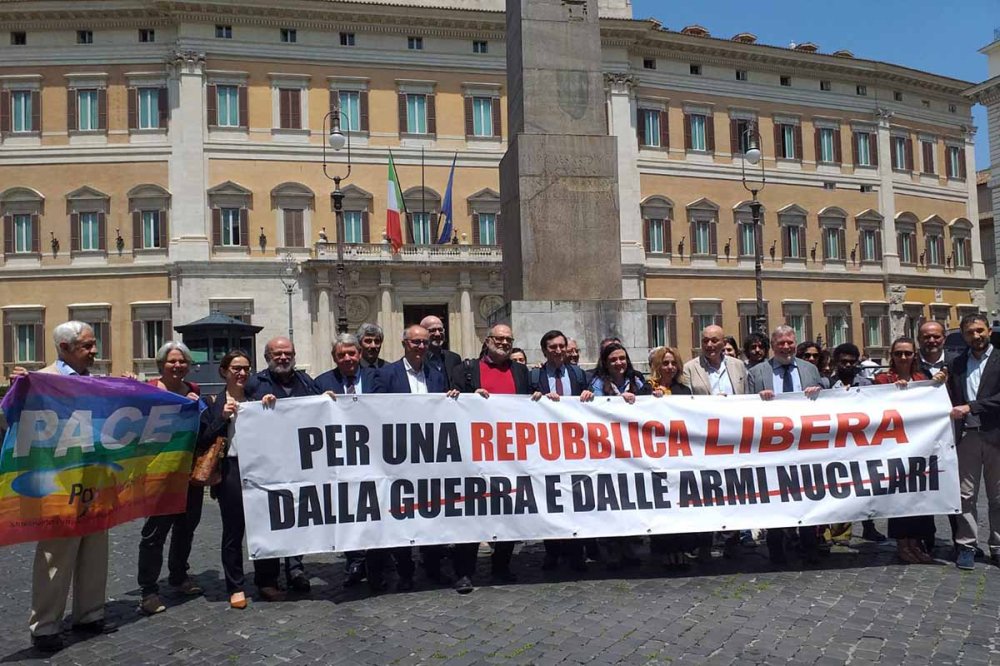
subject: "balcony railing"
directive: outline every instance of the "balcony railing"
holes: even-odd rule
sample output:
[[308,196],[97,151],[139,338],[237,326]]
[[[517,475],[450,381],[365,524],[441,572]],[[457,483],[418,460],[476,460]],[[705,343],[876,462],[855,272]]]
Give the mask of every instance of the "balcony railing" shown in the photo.
[[[399,262],[408,263],[434,262],[451,263],[500,263],[502,259],[502,249],[498,246],[456,244],[434,245],[423,245],[409,244],[402,247],[398,254],[394,254],[390,245],[383,243],[366,243],[362,244],[344,244],[344,261],[354,262],[379,263]],[[337,255],[336,242],[316,242],[314,258],[322,260],[335,260]]]

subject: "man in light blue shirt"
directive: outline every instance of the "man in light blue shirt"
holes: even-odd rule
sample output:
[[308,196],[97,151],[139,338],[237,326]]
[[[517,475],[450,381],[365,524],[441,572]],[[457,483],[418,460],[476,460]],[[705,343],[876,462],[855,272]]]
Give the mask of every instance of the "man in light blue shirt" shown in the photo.
[[990,339],[991,329],[984,315],[977,313],[962,317],[960,328],[968,349],[952,362],[948,375],[948,387],[953,406],[951,415],[960,428],[957,447],[962,511],[956,522],[955,540],[958,550],[956,564],[960,569],[973,569],[977,542],[978,524],[977,506],[979,487],[983,480],[989,507],[989,532],[990,562],[1000,567],[1000,354],[995,354]]

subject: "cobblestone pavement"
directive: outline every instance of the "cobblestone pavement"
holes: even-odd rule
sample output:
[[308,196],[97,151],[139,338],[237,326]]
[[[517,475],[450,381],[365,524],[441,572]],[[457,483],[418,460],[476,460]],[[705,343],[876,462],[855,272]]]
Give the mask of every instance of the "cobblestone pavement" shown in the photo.
[[[850,547],[838,547],[816,567],[803,567],[795,557],[784,571],[770,566],[763,546],[742,549],[739,559],[723,559],[718,551],[711,565],[697,565],[682,574],[668,573],[644,553],[643,567],[625,574],[608,572],[596,564],[583,577],[547,576],[540,571],[542,544],[524,544],[515,558],[518,584],[485,586],[466,596],[432,586],[418,575],[416,591],[369,596],[365,587],[343,590],[343,559],[331,555],[306,557],[313,588],[308,596],[279,603],[252,602],[246,611],[229,610],[219,563],[220,524],[215,503],[208,500],[191,559],[192,571],[207,593],[194,599],[165,596],[168,611],[153,617],[138,616],[135,569],[140,521],[113,529],[107,617],[119,627],[113,633],[86,639],[66,633],[71,644],[49,661],[61,664],[289,663],[352,664],[741,664],[975,664],[1000,663],[1000,569],[978,562],[975,571],[961,573],[953,564],[904,566],[895,559],[893,543],[875,544],[859,540],[860,523]],[[0,637],[2,662],[41,661],[31,649],[27,628],[33,543],[0,550],[0,573],[5,581],[0,609],[6,629]],[[938,520],[939,554],[947,554],[948,521]],[[487,582],[488,558],[480,557],[480,582]]]

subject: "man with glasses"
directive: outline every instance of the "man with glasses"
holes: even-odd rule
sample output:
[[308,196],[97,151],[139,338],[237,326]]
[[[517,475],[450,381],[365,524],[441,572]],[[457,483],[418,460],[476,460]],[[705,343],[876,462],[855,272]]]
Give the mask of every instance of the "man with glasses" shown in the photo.
[[[287,337],[279,336],[267,341],[264,350],[264,357],[268,367],[248,379],[244,390],[248,400],[253,401],[259,400],[267,407],[272,407],[277,399],[323,394],[309,374],[295,369],[295,348],[293,342]],[[285,558],[286,581],[290,590],[304,593],[309,591],[311,587],[309,579],[305,572],[302,555]],[[268,579],[260,590],[261,597],[268,601],[279,601],[284,599],[284,593],[278,586],[278,569],[275,564],[272,575],[268,566]],[[261,568],[264,561],[258,560],[254,567]]]
[[428,331],[430,343],[426,361],[440,372],[447,378],[450,378],[453,368],[461,364],[462,360],[458,354],[449,350],[444,347],[445,337],[445,328],[440,318],[430,315],[421,319],[420,326]]
[[[919,347],[918,361],[920,369],[926,376],[931,377],[942,371],[946,372],[959,354],[954,351],[944,349],[946,333],[944,326],[940,322],[930,319],[919,326],[917,340]],[[956,558],[959,550],[956,540],[958,528],[958,516],[949,513],[948,517],[951,529],[953,550],[952,559]],[[976,552],[976,557],[985,557],[985,553],[977,547]],[[933,542],[928,546],[928,552],[933,552]]]
[[[858,347],[852,343],[842,343],[835,348],[833,354],[833,363],[835,374],[833,378],[823,377],[819,380],[823,389],[840,389],[849,390],[856,387],[870,386],[874,383],[862,373],[859,365],[861,353]],[[845,544],[850,541],[853,529],[853,523],[835,523],[829,525],[830,542]],[[864,520],[863,525],[863,538],[872,541],[883,541],[887,538],[877,530],[872,520]]]
[[[808,397],[816,397],[821,389],[821,377],[816,367],[807,361],[795,358],[796,344],[795,330],[788,326],[779,326],[771,334],[772,358],[755,366],[747,374],[747,393],[758,393],[762,400],[772,400],[776,395],[802,392]],[[767,542],[770,561],[778,566],[788,563],[785,548],[785,528],[772,528],[767,530]],[[815,564],[818,560],[817,532],[815,524],[797,528],[804,559],[807,564]]]
[[[587,401],[593,399],[593,393],[589,390],[583,370],[576,365],[569,365],[566,361],[568,342],[566,337],[561,331],[551,330],[543,335],[540,341],[541,350],[546,359],[544,364],[530,371],[530,383],[533,399],[538,401],[544,394],[549,400],[558,401],[564,396],[579,396],[580,400]],[[544,541],[545,555],[542,566],[543,571],[549,571],[558,567],[559,558],[564,558],[572,570],[578,572],[586,571],[584,540],[574,539],[549,539]]]
[[[396,394],[446,394],[449,389],[448,379],[438,370],[425,361],[430,345],[430,333],[421,325],[412,325],[405,330],[402,337],[403,359],[386,365],[378,373],[373,392]],[[398,577],[397,591],[411,591],[414,586],[413,580],[415,567],[410,546],[369,550],[367,554],[367,570],[369,585],[374,592],[385,589],[384,572],[390,556],[395,560]],[[441,573],[441,563],[446,546],[421,546],[423,565],[429,580],[446,585],[450,580]]]
[[984,479],[989,508],[989,531],[990,563],[1000,567],[1000,354],[996,354],[990,339],[991,332],[988,320],[980,313],[965,315],[960,322],[960,330],[968,348],[953,361],[949,369],[947,382],[953,406],[951,415],[959,427],[960,435],[957,446],[962,512],[958,519],[955,540],[958,546],[957,567],[963,569],[973,569],[977,543],[978,521],[977,505],[980,483]]
[[[510,326],[498,324],[490,329],[484,343],[485,353],[478,359],[468,359],[453,368],[450,379],[452,388],[462,393],[475,393],[487,400],[491,394],[531,394],[529,371],[525,365],[511,362],[510,355],[514,340]],[[455,590],[461,594],[467,594],[474,589],[471,579],[475,572],[479,543],[456,544],[453,562],[457,578]],[[501,582],[515,582],[517,577],[509,570],[513,552],[514,542],[496,542],[492,556],[492,577]]]

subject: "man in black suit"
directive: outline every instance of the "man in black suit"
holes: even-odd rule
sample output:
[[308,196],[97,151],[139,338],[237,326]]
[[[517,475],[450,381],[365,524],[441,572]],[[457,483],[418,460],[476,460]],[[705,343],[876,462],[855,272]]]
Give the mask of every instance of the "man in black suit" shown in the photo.
[[[429,346],[429,332],[420,325],[412,325],[404,331],[402,343],[404,354],[401,360],[385,365],[379,372],[373,392],[378,393],[403,394],[446,394],[449,388],[448,380],[440,371],[425,361]],[[390,557],[395,560],[398,577],[397,587],[398,591],[411,591],[414,585],[413,579],[415,568],[410,545],[401,547],[368,550],[366,558],[369,585],[375,592],[384,589],[384,571]],[[451,582],[441,573],[440,566],[446,546],[421,546],[424,569],[431,580],[440,583]]]
[[[335,338],[331,352],[335,367],[319,375],[315,380],[318,389],[341,395],[370,393],[374,392],[377,372],[374,368],[361,367],[363,357],[362,346],[357,337],[343,332]],[[364,551],[345,551],[345,587],[350,587],[364,580],[367,574]],[[382,346],[379,340],[379,351]]]
[[360,344],[361,356],[361,368],[367,368],[380,369],[386,364],[385,360],[380,358],[380,354],[384,339],[384,334],[383,330],[379,325],[372,323],[364,323],[359,326],[356,336]]
[[[943,325],[939,321],[930,320],[922,323],[918,330],[918,336],[919,352],[918,361],[920,369],[927,377],[934,377],[939,371],[947,371],[955,359],[959,354],[951,350],[944,350],[946,331]],[[949,513],[948,517],[951,528],[953,551],[953,558],[957,556],[959,549],[956,541],[958,526],[958,516]],[[928,552],[933,552],[934,544],[933,539],[926,544]],[[977,557],[985,556],[983,552],[977,548]]]
[[420,325],[429,332],[430,340],[430,345],[426,359],[428,363],[442,373],[446,378],[450,378],[453,368],[461,364],[462,360],[459,354],[444,348],[445,334],[445,328],[440,318],[430,315],[421,320]]
[[[544,395],[550,400],[559,401],[562,396],[579,396],[585,401],[592,399],[594,395],[588,388],[584,371],[579,366],[566,363],[568,340],[561,331],[551,330],[543,335],[540,342],[541,349],[546,361],[543,365],[530,371],[530,383],[533,399],[538,400]],[[578,572],[586,571],[584,548],[585,540],[579,539],[551,539],[543,541],[546,553],[541,569],[548,571],[557,568],[560,557],[564,558],[569,564],[571,569]]]
[[978,529],[977,501],[981,479],[985,479],[985,485],[989,507],[989,542],[991,563],[1000,567],[1000,354],[996,353],[990,341],[990,326],[984,315],[977,313],[964,316],[959,324],[962,335],[969,348],[954,360],[948,374],[948,386],[953,406],[951,416],[959,426],[960,437],[957,449],[962,507],[962,513],[958,518],[955,539],[958,546],[957,566],[962,569],[973,569]]
[[[451,373],[451,387],[462,393],[475,393],[487,399],[492,394],[531,394],[529,371],[525,365],[511,362],[510,355],[514,340],[510,326],[499,324],[491,328],[485,340],[486,353],[480,359],[469,359],[454,367]],[[479,544],[475,542],[455,545],[453,562],[457,578],[455,590],[463,595],[474,590],[471,579],[475,571]],[[509,569],[515,542],[500,542],[495,544],[492,556],[492,577],[502,582],[513,582],[517,578]]]
[[[287,397],[300,397],[319,394],[323,392],[305,372],[295,369],[295,347],[290,339],[280,336],[268,341],[265,346],[264,357],[268,365],[266,369],[249,378],[244,389],[247,400],[260,400],[266,407],[273,406],[276,400]],[[279,565],[277,558],[255,561],[255,579],[262,598],[268,601],[281,601],[285,594],[278,586]],[[286,581],[290,589],[299,592],[309,592],[311,585],[304,568],[302,555],[285,558]]]

